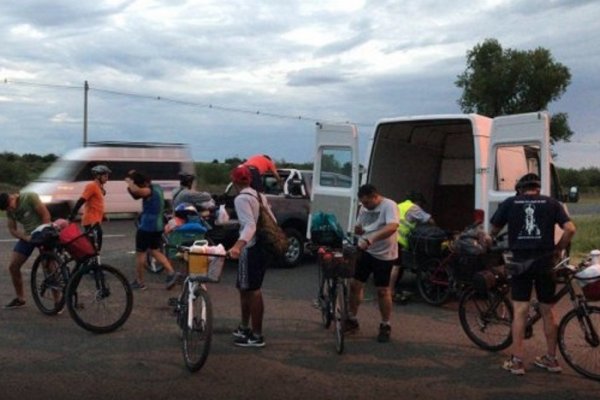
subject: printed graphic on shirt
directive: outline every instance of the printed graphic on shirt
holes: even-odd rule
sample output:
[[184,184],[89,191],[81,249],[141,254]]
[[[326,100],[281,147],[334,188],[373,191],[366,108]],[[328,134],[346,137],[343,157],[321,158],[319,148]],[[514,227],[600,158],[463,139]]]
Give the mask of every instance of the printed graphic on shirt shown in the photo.
[[535,215],[536,205],[531,203],[523,204],[523,211],[524,219],[522,228],[519,232],[518,239],[523,239],[527,240],[534,239],[541,239],[541,232],[539,227],[536,221]]
[[380,211],[368,211],[363,214],[361,218],[362,226],[365,232],[372,232],[378,229],[380,226],[378,222],[380,214]]

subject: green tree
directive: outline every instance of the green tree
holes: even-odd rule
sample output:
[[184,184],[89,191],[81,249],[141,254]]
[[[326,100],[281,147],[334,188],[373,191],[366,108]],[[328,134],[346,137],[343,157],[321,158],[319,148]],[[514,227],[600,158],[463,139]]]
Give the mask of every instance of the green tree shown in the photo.
[[[496,39],[487,39],[467,52],[467,69],[457,77],[456,86],[464,90],[458,102],[463,112],[474,112],[491,117],[518,113],[533,112],[546,109],[549,103],[558,99],[563,95],[571,81],[571,74],[567,67],[555,61],[549,50],[539,47],[534,50],[523,51],[503,48]],[[565,112],[552,115],[550,131],[552,143],[563,140],[568,142],[573,133],[568,124],[568,116]]]

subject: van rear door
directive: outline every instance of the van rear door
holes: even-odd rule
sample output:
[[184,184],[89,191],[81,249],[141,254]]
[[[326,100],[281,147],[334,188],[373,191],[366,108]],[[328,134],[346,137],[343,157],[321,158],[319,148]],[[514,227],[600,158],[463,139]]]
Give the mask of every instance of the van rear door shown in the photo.
[[[331,124],[317,123],[316,134],[315,158],[313,170],[311,198],[311,215],[319,211],[334,214],[342,227],[347,232],[352,231],[357,207],[357,197],[359,173],[358,150],[358,131],[356,126],[351,124]],[[310,224],[311,218],[309,218],[307,237],[310,237]]]
[[535,173],[540,176],[542,185],[542,194],[550,195],[550,186],[551,176],[550,167],[551,161],[549,131],[549,115],[543,112],[497,117],[493,119],[490,138],[489,165],[487,184],[487,210],[485,210],[485,224],[487,229],[490,219],[500,202],[515,194],[515,185],[520,177],[528,173]]

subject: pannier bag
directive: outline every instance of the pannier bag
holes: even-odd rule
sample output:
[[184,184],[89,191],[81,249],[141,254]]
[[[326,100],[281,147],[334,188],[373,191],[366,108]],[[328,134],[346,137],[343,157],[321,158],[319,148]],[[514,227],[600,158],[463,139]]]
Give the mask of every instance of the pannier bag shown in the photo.
[[484,254],[491,243],[491,239],[488,234],[487,234],[480,223],[475,226],[470,226],[465,229],[453,243],[454,249],[456,252],[462,255],[470,255],[474,256]]
[[67,251],[75,260],[79,261],[96,255],[96,251],[89,237],[85,234],[81,232],[77,224],[71,223],[60,231],[59,238],[61,245],[63,245]]
[[474,290],[478,293],[483,295],[487,293],[488,291],[508,282],[508,278],[506,270],[504,266],[495,267],[475,273],[472,280]]
[[432,257],[437,257],[441,256],[442,250],[442,244],[448,237],[445,231],[439,227],[429,224],[418,224],[411,232],[409,236],[409,250],[415,253],[423,254]]
[[51,247],[58,244],[59,232],[53,224],[44,224],[37,227],[31,234],[30,243],[36,246],[40,246]]
[[344,237],[343,231],[334,214],[326,213],[319,211],[314,214],[311,219],[311,240],[314,244],[333,247],[341,247]]
[[584,295],[588,301],[600,301],[600,265],[595,264],[590,266],[589,266],[576,274],[576,277],[579,283],[582,287],[582,290]]

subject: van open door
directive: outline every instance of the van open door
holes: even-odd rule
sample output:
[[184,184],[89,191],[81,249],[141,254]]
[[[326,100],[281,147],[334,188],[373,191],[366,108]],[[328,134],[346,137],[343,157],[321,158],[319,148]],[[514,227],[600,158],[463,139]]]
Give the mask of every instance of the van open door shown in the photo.
[[487,179],[487,201],[481,202],[488,207],[484,212],[485,227],[488,228],[489,220],[497,208],[499,203],[505,199],[515,194],[515,186],[520,177],[528,173],[536,173],[541,177],[542,194],[550,195],[550,189],[551,173],[550,169],[551,159],[549,133],[549,115],[545,112],[539,112],[498,117],[493,119],[489,145]]
[[311,214],[309,218],[307,237],[310,237],[310,222],[314,213],[320,211],[334,214],[345,232],[353,230],[357,207],[357,196],[359,177],[358,146],[358,131],[355,125],[349,124],[331,124],[317,123],[316,134],[315,158],[313,172],[311,198]]

